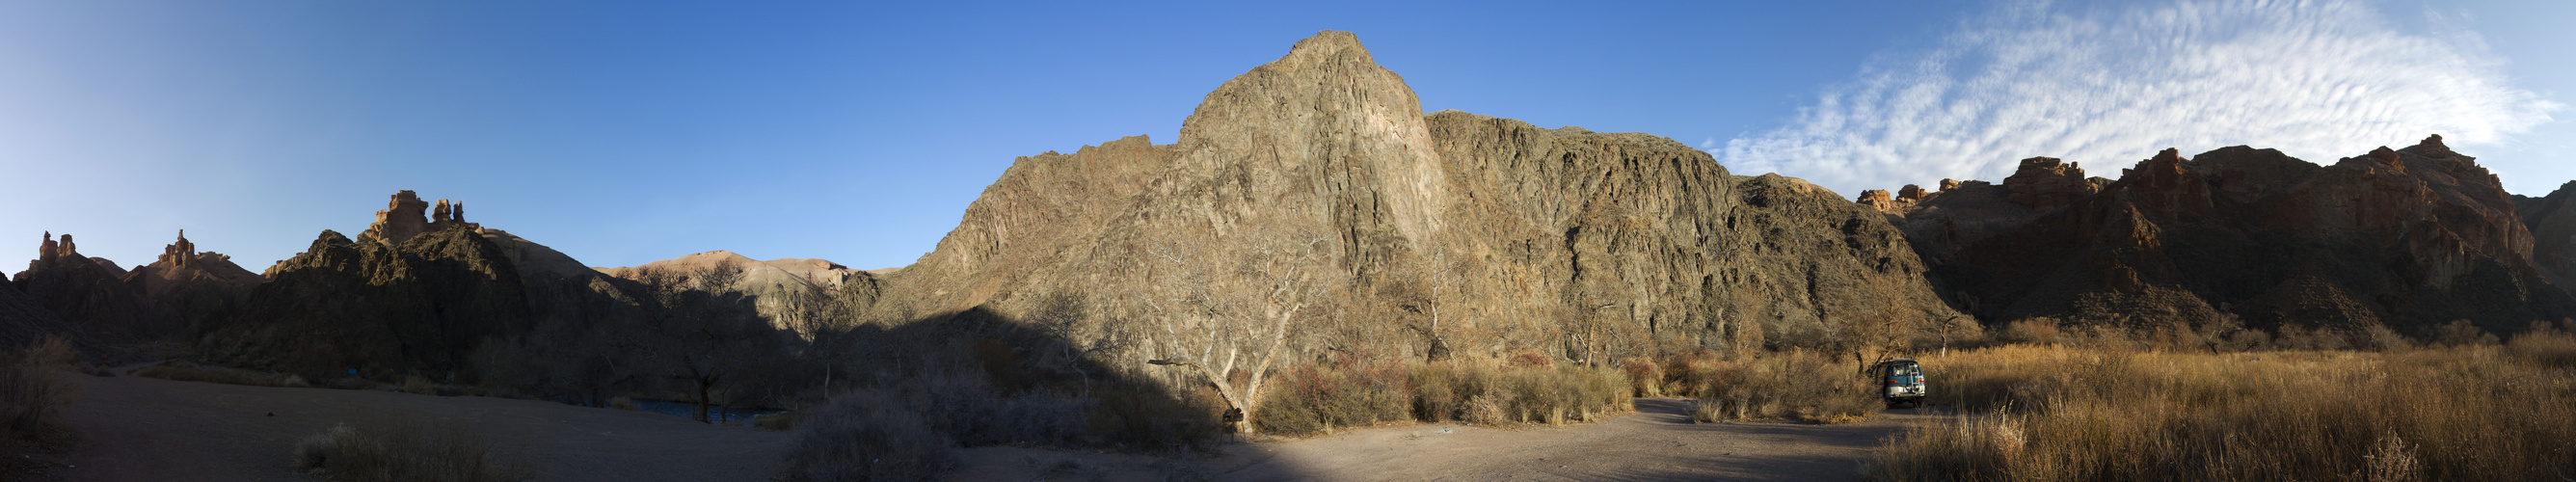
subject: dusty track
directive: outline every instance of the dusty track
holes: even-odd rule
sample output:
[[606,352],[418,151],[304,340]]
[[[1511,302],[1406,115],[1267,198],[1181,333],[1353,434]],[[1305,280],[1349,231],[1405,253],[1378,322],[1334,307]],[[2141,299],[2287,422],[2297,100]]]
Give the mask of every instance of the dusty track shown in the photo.
[[[1862,464],[1885,437],[1900,433],[1907,426],[1939,418],[1916,409],[1890,410],[1863,422],[1833,425],[1774,422],[1695,424],[1688,420],[1686,399],[1645,399],[1637,401],[1638,413],[1613,417],[1602,423],[1520,429],[1497,429],[1451,424],[1404,425],[1361,429],[1309,439],[1227,445],[1220,456],[1189,465],[1216,480],[1486,481],[1497,480],[1847,480],[1859,477]],[[952,480],[1082,480],[1096,477],[1117,480],[1151,480],[1175,470],[1166,462],[1157,467],[1142,457],[1005,448],[970,450],[970,465]]]
[[[540,481],[629,480],[767,480],[780,470],[785,434],[710,426],[652,413],[577,407],[547,402],[476,397],[438,397],[375,391],[252,387],[131,377],[97,378],[74,375],[84,391],[63,419],[81,438],[71,453],[35,456],[55,467],[39,480],[112,481],[304,481],[287,466],[293,444],[336,423],[398,411],[422,416],[466,421],[492,435],[501,451],[528,464]],[[1685,399],[1642,399],[1636,413],[1613,417],[1601,423],[1508,429],[1452,424],[1408,424],[1351,430],[1318,438],[1228,443],[1216,455],[1170,459],[1139,455],[1004,447],[974,448],[951,480],[1157,480],[1182,473],[1220,480],[1851,480],[1882,439],[1938,416],[1893,409],[1863,422],[1835,425],[1768,422],[1694,424],[1687,419]]]
[[57,468],[46,478],[75,481],[310,481],[290,470],[289,459],[294,443],[340,422],[398,411],[425,417],[467,421],[495,438],[497,449],[528,464],[540,481],[633,480],[766,480],[779,470],[785,434],[703,424],[655,413],[578,407],[539,401],[475,397],[440,397],[376,391],[253,387],[129,377],[100,378],[70,374],[83,388],[79,399],[62,417],[81,439],[69,454],[45,455]]

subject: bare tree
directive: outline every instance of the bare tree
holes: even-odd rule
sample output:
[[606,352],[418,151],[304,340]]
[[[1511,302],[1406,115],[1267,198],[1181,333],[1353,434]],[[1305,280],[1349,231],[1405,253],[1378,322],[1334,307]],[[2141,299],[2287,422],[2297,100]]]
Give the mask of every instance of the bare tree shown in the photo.
[[1092,389],[1091,372],[1085,367],[1086,360],[1095,354],[1125,349],[1136,343],[1127,331],[1114,324],[1104,323],[1088,323],[1083,303],[1077,298],[1061,294],[1048,300],[1034,319],[1035,328],[1054,339],[1066,364],[1080,376],[1084,385],[1083,397],[1089,397]]
[[713,398],[738,380],[740,372],[768,347],[768,327],[746,301],[728,290],[745,275],[739,267],[719,265],[700,271],[683,273],[670,270],[653,270],[644,275],[666,308],[660,322],[640,345],[665,378],[677,384],[693,404],[693,419],[709,423],[708,410]]
[[[1330,269],[1333,249],[1330,238],[1318,235],[1256,244],[1244,250],[1240,266],[1224,278],[1207,277],[1204,263],[1195,263],[1170,246],[1157,246],[1154,256],[1172,268],[1179,304],[1188,308],[1175,317],[1160,302],[1146,301],[1165,315],[1163,339],[1156,341],[1162,357],[1149,360],[1150,364],[1193,368],[1215,387],[1242,421],[1255,417],[1270,367],[1278,358],[1299,314],[1339,283],[1318,273]],[[1247,362],[1245,381],[1237,383],[1229,378],[1240,363]],[[1228,297],[1248,298],[1239,303],[1225,302]],[[1248,424],[1235,426],[1238,431],[1251,431]]]
[[[1442,328],[1443,318],[1443,308],[1450,301],[1443,295],[1456,296],[1466,285],[1460,274],[1475,266],[1465,261],[1433,261],[1421,265],[1424,289],[1427,293],[1419,302],[1402,306],[1406,310],[1426,315],[1427,323],[1411,326],[1426,338],[1428,345],[1425,354],[1426,360],[1437,361],[1448,358],[1452,349],[1446,338],[1447,331]],[[1445,255],[1436,258],[1446,260]]]

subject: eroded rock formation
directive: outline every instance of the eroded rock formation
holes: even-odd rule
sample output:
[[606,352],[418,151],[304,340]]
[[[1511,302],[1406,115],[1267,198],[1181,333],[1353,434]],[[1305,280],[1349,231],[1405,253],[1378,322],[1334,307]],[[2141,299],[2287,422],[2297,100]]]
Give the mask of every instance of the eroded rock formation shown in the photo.
[[27,270],[17,273],[12,284],[30,300],[63,320],[70,329],[106,342],[132,342],[166,338],[182,334],[183,327],[172,314],[158,307],[140,290],[120,280],[129,273],[80,254],[70,234],[62,234],[57,241],[48,231],[48,237],[40,244],[37,259],[31,261]]
[[2226,147],[2186,159],[2170,148],[2124,171],[2120,179],[2089,192],[2072,166],[2044,158],[2029,160],[1998,190],[1972,182],[1928,196],[1918,207],[1889,213],[1932,267],[1935,281],[1955,301],[1991,322],[2038,315],[2126,325],[2208,322],[2225,313],[2257,326],[2294,325],[2348,329],[2384,326],[2418,336],[2436,324],[2464,318],[2495,332],[2512,331],[2533,320],[2554,320],[2576,313],[2576,300],[2542,268],[2551,258],[2535,247],[2525,216],[2550,209],[2518,209],[2491,172],[2432,137],[2404,150],[2383,148],[2322,167],[2264,149]]
[[194,243],[185,238],[182,230],[178,238],[152,263],[120,275],[120,280],[133,287],[173,316],[191,334],[213,325],[239,311],[247,300],[252,289],[263,281],[262,277],[233,263],[230,257],[219,253],[197,251]]

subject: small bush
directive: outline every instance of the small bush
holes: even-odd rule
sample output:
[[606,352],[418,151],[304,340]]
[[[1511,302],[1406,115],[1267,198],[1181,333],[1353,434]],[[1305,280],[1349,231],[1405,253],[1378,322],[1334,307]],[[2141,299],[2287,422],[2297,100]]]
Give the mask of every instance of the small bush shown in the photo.
[[1687,372],[1679,376],[1711,411],[1710,421],[1754,419],[1793,418],[1822,423],[1840,423],[1860,420],[1876,414],[1881,398],[1871,389],[1867,378],[1858,375],[1860,367],[1850,362],[1834,360],[1813,352],[1791,351],[1732,361],[1711,359],[1698,360],[1687,365]]
[[1637,385],[1619,370],[1543,363],[1544,357],[1517,356],[1504,361],[1448,360],[1430,363],[1386,361],[1364,362],[1343,360],[1327,364],[1294,366],[1265,389],[1263,404],[1253,420],[1263,431],[1293,435],[1323,433],[1339,429],[1407,419],[1436,422],[1454,420],[1488,424],[1512,422],[1558,424],[1574,421],[1594,421],[1605,415],[1632,410],[1631,399]]
[[44,340],[29,348],[23,356],[25,365],[52,368],[68,368],[78,363],[78,353],[66,339],[50,335]]
[[629,411],[638,410],[638,405],[632,398],[624,396],[621,396],[610,399],[607,405],[611,408],[619,410],[625,410]]
[[1664,392],[1665,378],[1662,367],[1651,359],[1645,358],[1632,358],[1622,361],[1621,370],[1627,376],[1632,388],[1633,396],[1642,398],[1663,396]]
[[1261,431],[1293,435],[1312,434],[1409,418],[1412,409],[1405,393],[1409,375],[1400,362],[1384,361],[1361,363],[1348,360],[1331,365],[1299,365],[1267,383],[1262,401],[1252,420]]
[[787,431],[793,429],[798,416],[795,412],[770,413],[752,417],[753,425],[757,430],[768,431]]
[[132,375],[176,381],[187,381],[270,387],[310,387],[299,376],[222,367],[194,365],[172,361],[135,369]]
[[321,434],[307,438],[296,446],[291,462],[299,473],[334,481],[514,481],[530,479],[529,470],[518,462],[500,458],[493,450],[490,438],[461,422],[432,420],[408,415],[397,415],[356,424],[338,424]]
[[797,430],[789,449],[789,467],[783,479],[791,481],[931,480],[959,463],[957,443],[923,422],[926,417],[906,407],[900,399],[875,392],[859,392],[834,398]]
[[30,359],[42,358],[0,354],[0,426],[13,436],[36,432],[54,424],[61,409],[73,402],[77,387],[54,371],[43,366],[26,363]]
[[430,380],[423,376],[415,374],[407,377],[402,386],[402,392],[420,395],[439,395],[438,387]]

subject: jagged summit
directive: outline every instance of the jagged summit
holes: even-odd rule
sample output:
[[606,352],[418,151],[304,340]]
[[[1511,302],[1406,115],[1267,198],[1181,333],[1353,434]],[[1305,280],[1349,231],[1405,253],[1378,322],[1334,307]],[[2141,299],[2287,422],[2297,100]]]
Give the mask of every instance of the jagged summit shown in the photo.
[[425,232],[434,231],[457,225],[480,227],[464,220],[462,202],[452,203],[444,198],[435,202],[435,211],[425,218],[424,211],[432,207],[432,203],[423,201],[412,190],[400,190],[392,196],[386,209],[375,212],[376,220],[356,238],[360,241],[369,241],[390,245],[397,245]]

